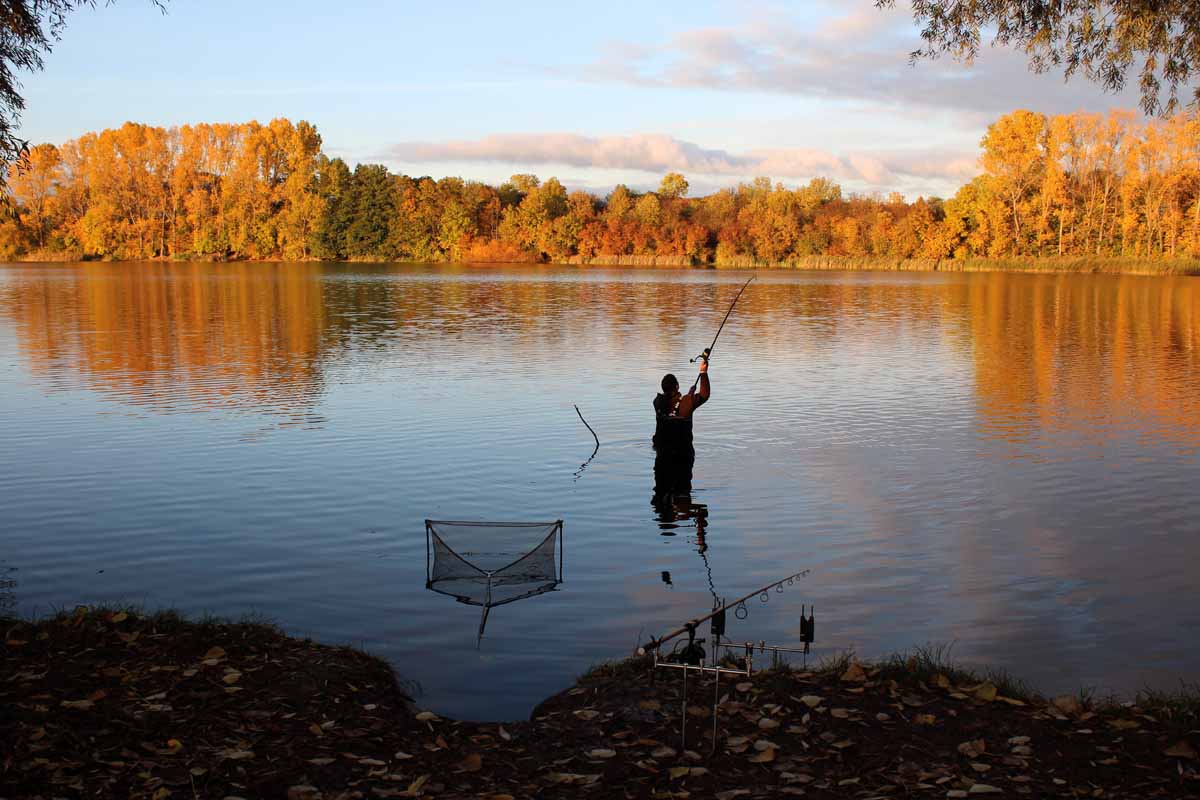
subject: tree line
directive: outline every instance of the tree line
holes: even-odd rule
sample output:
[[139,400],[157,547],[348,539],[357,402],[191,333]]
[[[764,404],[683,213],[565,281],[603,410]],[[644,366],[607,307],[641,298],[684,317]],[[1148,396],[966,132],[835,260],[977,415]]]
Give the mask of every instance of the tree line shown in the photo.
[[277,119],[268,124],[207,124],[166,128],[131,123],[66,142],[33,146],[9,171],[0,236],[0,258],[219,259],[468,261],[585,261],[632,257],[691,264],[785,264],[810,256],[947,259],[1061,256],[1193,257],[1200,255],[1200,120],[1194,112],[1146,122],[1127,112],[1051,116],[1017,110],[991,124],[981,142],[980,174],[949,199],[853,194],[821,176],[792,189],[765,177],[694,199],[684,176],[670,172],[655,192],[639,192],[619,184],[603,199],[583,191],[568,192],[558,179],[516,174],[498,187],[452,177],[437,179],[393,174],[382,164],[349,164],[321,153],[321,136],[310,123]]

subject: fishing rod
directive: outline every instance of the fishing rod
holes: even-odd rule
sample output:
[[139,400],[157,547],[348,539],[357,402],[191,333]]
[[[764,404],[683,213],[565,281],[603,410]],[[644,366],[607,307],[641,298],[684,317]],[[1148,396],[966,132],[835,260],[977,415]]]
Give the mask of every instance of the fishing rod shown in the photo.
[[[739,608],[745,601],[755,596],[764,596],[770,590],[788,583],[793,583],[796,579],[807,576],[811,570],[806,569],[773,582],[729,603],[723,603],[718,607],[713,609],[711,613],[693,620],[657,639],[652,639],[638,649],[638,653],[642,654],[656,650],[668,641],[689,632],[693,634],[699,625],[719,615],[723,615],[728,607]],[[742,614],[738,618],[742,618],[746,615]]]
[[[752,276],[742,287],[731,304],[711,344],[699,355],[694,358],[690,359],[689,363],[694,363],[701,360],[707,364],[716,343],[725,325],[738,301],[746,289],[756,276]],[[700,379],[698,375],[694,384],[693,388],[698,385]]]

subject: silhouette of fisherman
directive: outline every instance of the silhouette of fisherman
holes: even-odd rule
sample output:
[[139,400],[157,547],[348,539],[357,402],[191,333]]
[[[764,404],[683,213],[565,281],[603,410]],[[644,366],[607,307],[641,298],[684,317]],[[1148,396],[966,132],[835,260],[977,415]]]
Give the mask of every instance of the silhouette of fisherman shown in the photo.
[[678,379],[672,374],[666,374],[662,380],[662,393],[658,394],[653,403],[656,416],[656,426],[653,443],[656,454],[654,469],[654,505],[674,504],[676,499],[689,500],[695,454],[693,439],[692,422],[695,411],[709,399],[711,392],[707,358],[700,364],[699,393],[694,385],[685,396],[681,394]]

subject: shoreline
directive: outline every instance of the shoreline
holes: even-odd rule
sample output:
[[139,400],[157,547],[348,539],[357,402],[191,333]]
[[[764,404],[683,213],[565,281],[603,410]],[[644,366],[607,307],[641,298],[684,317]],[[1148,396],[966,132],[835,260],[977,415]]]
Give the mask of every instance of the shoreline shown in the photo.
[[721,270],[895,272],[1084,274],[1159,276],[1200,276],[1200,258],[1155,259],[1135,257],[1024,257],[945,259],[896,259],[859,257],[813,256],[781,263],[760,262],[748,259],[711,263],[699,263],[687,258],[664,256],[599,256],[590,258],[574,257],[559,261],[497,261],[427,262],[379,259],[356,259],[334,260],[310,259],[291,261],[276,259],[230,259],[210,257],[131,260],[83,258],[74,254],[40,253],[20,257],[9,263],[51,264],[55,263],[158,264],[258,263],[412,264],[481,267],[529,266],[619,267],[623,268]]
[[[0,662],[0,705],[10,712],[0,731],[0,795],[10,800],[74,793],[107,797],[276,797],[297,800],[390,797],[719,797],[969,797],[982,796],[1165,798],[1200,797],[1200,694],[1142,695],[1124,703],[1078,695],[1043,699],[1006,676],[964,672],[929,651],[863,664],[849,657],[804,671],[785,667],[722,681],[714,749],[712,681],[691,679],[686,699],[675,675],[654,674],[645,658],[600,665],[539,705],[527,721],[485,723],[447,720],[412,705],[387,662],[351,648],[327,646],[285,635],[273,625],[82,607],[37,621],[2,619],[5,639]],[[680,741],[681,709],[689,719],[686,746]]]

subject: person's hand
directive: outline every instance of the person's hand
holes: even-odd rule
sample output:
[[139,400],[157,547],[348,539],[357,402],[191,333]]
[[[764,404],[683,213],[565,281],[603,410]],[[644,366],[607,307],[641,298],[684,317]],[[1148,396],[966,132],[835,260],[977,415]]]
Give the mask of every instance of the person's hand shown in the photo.
[[706,374],[708,370],[708,359],[704,357],[701,361],[699,369],[700,374]]

